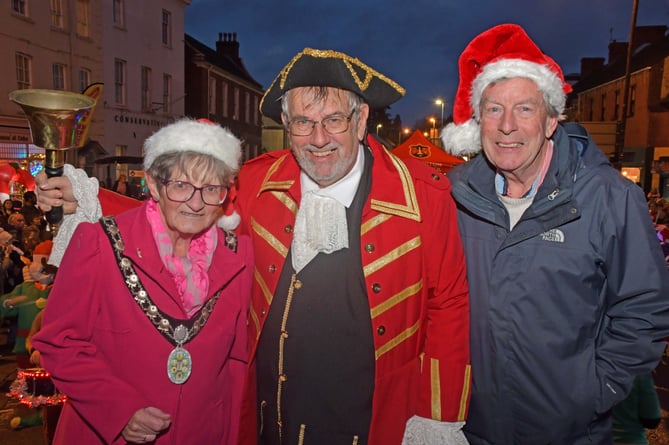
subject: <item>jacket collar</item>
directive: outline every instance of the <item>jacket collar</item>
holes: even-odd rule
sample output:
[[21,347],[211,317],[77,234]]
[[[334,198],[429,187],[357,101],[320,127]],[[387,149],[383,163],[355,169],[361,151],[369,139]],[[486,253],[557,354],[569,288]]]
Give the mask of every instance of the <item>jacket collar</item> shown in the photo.
[[[371,151],[373,157],[372,176],[372,187],[365,207],[385,214],[399,216],[417,221],[421,221],[421,214],[416,195],[414,181],[405,163],[389,152],[371,136],[367,136],[365,148]],[[271,192],[289,195],[295,202],[299,202],[301,196],[300,175],[300,168],[291,152],[286,150],[276,154],[276,159],[269,168],[260,186],[257,197],[265,193]]]

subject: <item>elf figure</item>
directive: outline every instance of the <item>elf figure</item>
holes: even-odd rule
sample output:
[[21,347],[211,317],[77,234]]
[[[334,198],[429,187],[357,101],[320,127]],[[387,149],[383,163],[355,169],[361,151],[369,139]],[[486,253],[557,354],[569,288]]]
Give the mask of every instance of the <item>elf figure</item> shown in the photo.
[[35,281],[26,281],[18,285],[10,292],[0,298],[0,317],[17,319],[17,330],[16,339],[13,351],[16,355],[18,368],[26,369],[31,367],[30,358],[30,352],[26,348],[25,340],[29,333],[33,322],[36,316],[44,307],[53,283],[56,267],[46,264],[52,249],[52,241],[44,241],[37,245],[33,254],[33,259],[28,266],[30,278]]

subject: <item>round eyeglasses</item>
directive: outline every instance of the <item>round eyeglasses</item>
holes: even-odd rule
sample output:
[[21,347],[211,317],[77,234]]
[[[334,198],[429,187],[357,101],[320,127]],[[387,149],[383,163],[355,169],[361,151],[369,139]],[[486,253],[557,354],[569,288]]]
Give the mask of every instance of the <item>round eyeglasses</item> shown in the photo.
[[196,191],[199,191],[203,202],[208,205],[221,205],[225,200],[228,193],[228,187],[224,185],[204,185],[201,187],[196,187],[192,184],[188,182],[179,180],[169,180],[161,179],[160,181],[165,187],[167,198],[176,202],[185,202],[190,200],[194,195]]
[[348,116],[338,114],[334,114],[326,117],[319,121],[316,121],[300,117],[290,121],[287,124],[288,131],[295,136],[308,136],[312,134],[316,124],[320,124],[327,133],[332,134],[338,134],[343,133],[348,130],[350,121],[356,110],[355,107]]

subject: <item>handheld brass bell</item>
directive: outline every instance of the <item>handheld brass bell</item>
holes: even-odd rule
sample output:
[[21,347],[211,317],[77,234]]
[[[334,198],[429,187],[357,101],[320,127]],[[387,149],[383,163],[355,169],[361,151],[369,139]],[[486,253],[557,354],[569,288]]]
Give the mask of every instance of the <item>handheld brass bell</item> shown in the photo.
[[[74,148],[80,148],[84,143],[82,136],[87,115],[96,104],[96,100],[86,95],[58,90],[36,89],[13,90],[9,95],[9,99],[19,105],[25,113],[29,123],[33,144],[45,150],[45,171],[48,177],[62,176],[66,150]],[[63,213],[62,208],[54,208],[45,214],[47,221],[54,226],[62,221]]]

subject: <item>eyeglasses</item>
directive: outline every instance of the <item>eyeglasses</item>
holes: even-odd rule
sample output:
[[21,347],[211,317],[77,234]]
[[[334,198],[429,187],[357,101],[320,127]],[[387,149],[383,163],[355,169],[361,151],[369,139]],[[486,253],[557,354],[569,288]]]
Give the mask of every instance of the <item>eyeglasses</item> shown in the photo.
[[356,110],[355,107],[348,116],[338,114],[334,114],[326,117],[320,121],[316,121],[304,118],[300,118],[287,122],[288,131],[295,136],[308,136],[312,134],[316,124],[322,125],[323,129],[330,134],[339,134],[347,131],[351,119]]
[[196,187],[192,184],[186,181],[161,179],[160,181],[165,187],[168,199],[177,202],[187,202],[193,197],[196,191],[199,191],[203,202],[208,205],[221,205],[225,200],[228,193],[228,187],[223,185],[204,185],[201,187]]

